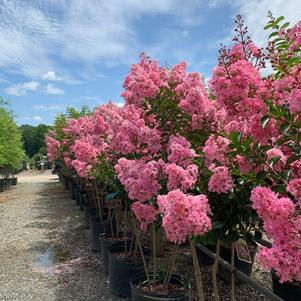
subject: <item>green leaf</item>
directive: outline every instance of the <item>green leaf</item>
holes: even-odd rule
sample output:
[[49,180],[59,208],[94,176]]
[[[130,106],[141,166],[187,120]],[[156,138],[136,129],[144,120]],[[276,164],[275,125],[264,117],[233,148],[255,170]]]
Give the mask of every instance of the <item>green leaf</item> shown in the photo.
[[276,25],[280,22],[285,19],[284,16],[282,16],[278,17],[274,22],[274,25]]
[[267,24],[264,28],[264,30],[266,30],[273,27],[273,24]]
[[269,165],[271,168],[282,158],[279,156],[277,156],[275,157],[270,160],[269,161]]
[[288,181],[291,175],[292,171],[293,170],[287,169],[289,170],[284,170],[282,174],[283,178],[287,181]]
[[270,119],[271,118],[267,115],[266,115],[262,117],[261,120],[261,124],[263,128],[265,128]]
[[285,123],[281,125],[280,128],[280,129],[284,135],[286,135],[288,131],[289,127],[290,129],[290,124],[285,124]]
[[301,156],[299,155],[293,155],[288,158],[286,163],[289,164],[290,164],[299,159],[300,159]]
[[262,232],[257,230],[256,230],[254,234],[255,239],[259,240],[262,239]]
[[277,32],[273,32],[269,35],[269,39],[275,36],[278,36],[278,30]]
[[281,29],[283,29],[289,26],[290,23],[288,22],[284,23],[280,28]]
[[107,194],[105,198],[108,200],[115,199],[113,198],[117,197],[120,191],[115,191],[117,192],[114,192]]

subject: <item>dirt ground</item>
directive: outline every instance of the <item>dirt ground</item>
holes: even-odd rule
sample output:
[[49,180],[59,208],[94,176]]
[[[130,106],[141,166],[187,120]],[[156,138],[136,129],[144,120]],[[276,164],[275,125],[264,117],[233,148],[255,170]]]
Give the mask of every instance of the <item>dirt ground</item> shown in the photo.
[[111,296],[107,286],[107,281],[102,275],[102,269],[100,257],[92,253],[89,248],[88,233],[83,224],[83,214],[71,199],[69,192],[64,191],[56,175],[52,175],[49,171],[44,172],[36,171],[27,171],[18,175],[18,185],[0,194],[0,301],[7,301],[11,300],[22,301],[34,300],[39,301],[49,301],[56,300],[60,301],[75,300],[92,301],[101,300],[105,301],[122,300]]

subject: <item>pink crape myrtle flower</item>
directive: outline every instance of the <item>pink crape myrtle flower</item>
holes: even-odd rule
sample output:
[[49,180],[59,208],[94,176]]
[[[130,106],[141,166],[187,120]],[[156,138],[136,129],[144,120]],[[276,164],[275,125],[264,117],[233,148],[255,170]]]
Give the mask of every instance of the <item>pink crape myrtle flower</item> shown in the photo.
[[228,145],[230,144],[230,140],[226,138],[219,136],[216,137],[215,135],[211,134],[206,142],[204,148],[203,146],[203,151],[205,155],[205,158],[208,160],[209,164],[214,163],[214,161],[217,161],[222,164],[227,164],[228,160],[227,155],[229,151]]
[[246,157],[240,155],[236,155],[235,159],[234,157],[235,162],[237,162],[241,173],[243,174],[251,172],[254,168],[255,169],[253,165],[249,163]]
[[159,195],[157,198],[157,203],[159,207],[159,212],[163,213],[163,227],[169,240],[175,243],[180,244],[186,241],[189,236],[194,236],[203,235],[211,229],[212,225],[209,216],[211,212],[209,206],[207,197],[202,194],[197,196],[187,195],[178,189],[170,192],[166,195]]
[[115,169],[118,175],[119,180],[124,187],[128,194],[128,197],[132,200],[136,200],[142,202],[149,200],[156,195],[161,187],[158,181],[160,173],[160,163],[154,161],[150,161],[146,163],[138,160],[129,160],[125,158],[120,158],[115,166]]
[[113,150],[122,154],[122,155],[133,154],[149,154],[153,155],[157,153],[161,148],[160,139],[161,139],[160,132],[155,128],[151,128],[145,124],[145,121],[142,110],[138,108],[131,105],[127,105],[120,112],[120,119],[111,127],[112,131],[110,138],[110,146]]
[[220,167],[215,167],[212,169],[213,173],[208,183],[208,187],[209,191],[219,193],[229,193],[233,187],[234,185],[233,181],[229,172],[229,171],[228,167],[224,166],[218,166]]
[[91,165],[89,165],[85,162],[83,162],[79,160],[75,159],[77,160],[72,160],[71,164],[74,168],[79,176],[83,178],[88,178],[91,170]]
[[52,162],[53,161],[58,158],[58,153],[60,146],[60,142],[58,141],[54,138],[50,136],[46,135],[45,140],[45,142],[47,146],[47,152],[48,150],[47,157],[48,155],[48,160]]
[[197,165],[193,164],[187,166],[185,169],[182,167],[173,163],[171,164],[166,164],[165,171],[165,173],[168,177],[168,181],[167,186],[168,190],[172,190],[179,189],[185,192],[192,188],[194,188],[193,187],[197,180],[198,173],[198,169]]
[[123,84],[124,90],[122,95],[125,100],[126,105],[133,104],[139,107],[146,98],[153,98],[157,95],[160,90],[160,88],[167,85],[167,70],[160,67],[157,61],[147,58],[146,55],[142,52],[140,63],[132,65],[131,72],[126,77]]
[[244,59],[240,59],[228,66],[228,70],[221,66],[214,67],[212,79],[210,85],[217,98],[217,101],[220,106],[225,108],[229,116],[241,116],[250,113],[242,102],[250,97],[253,97],[254,93],[261,93],[264,87],[260,72],[250,63]]
[[281,150],[276,148],[272,148],[266,152],[267,158],[268,162],[269,161],[275,158],[279,158],[279,161],[274,164],[273,167],[276,171],[281,171],[285,165],[287,160],[287,158]]
[[149,226],[156,218],[158,211],[154,206],[148,204],[144,204],[140,202],[134,202],[131,207],[135,216],[139,222],[140,223],[140,227],[142,231],[147,231],[147,230]]
[[291,171],[292,169],[292,174],[294,178],[301,178],[301,159],[297,160],[291,163],[290,165]]
[[[265,187],[255,187],[251,193],[251,197],[252,207],[257,210],[259,217],[263,219],[265,229],[268,236],[272,241],[272,248],[262,247],[258,254],[258,259],[265,269],[274,269],[280,279],[280,282],[284,282],[301,281],[301,234],[301,217],[296,210],[296,206],[290,198],[284,197],[280,197],[269,188]],[[294,187],[289,187],[288,189],[294,192]]]
[[287,190],[291,195],[295,197],[298,202],[300,209],[301,207],[301,178],[297,178],[290,181],[287,186]]
[[195,152],[191,147],[191,145],[189,141],[185,138],[179,135],[175,136],[176,135],[172,135],[169,140],[168,146],[167,148],[168,158],[169,162],[177,164],[185,168],[189,165],[193,163],[194,158],[196,157],[196,153]]
[[301,112],[301,88],[297,89],[294,89],[290,94],[288,98],[289,106],[290,110],[292,114],[300,114]]
[[270,188],[266,187],[257,187],[252,190],[251,195],[252,207],[257,210],[259,216],[265,220],[273,218],[277,216],[280,217],[287,219],[294,211],[295,207],[292,201],[288,198],[279,198]]
[[293,28],[290,29],[288,34],[289,38],[293,40],[293,42],[290,46],[290,52],[291,52],[297,49],[300,49],[301,41],[301,21],[300,21],[296,23]]
[[181,84],[186,76],[186,72],[187,64],[186,62],[182,62],[172,67],[168,80],[169,81],[170,85],[177,85]]
[[261,123],[261,120],[264,115],[262,113],[258,113],[251,116],[248,122],[248,133],[253,137],[255,141],[257,141],[264,145],[268,144],[271,137],[274,137],[278,135],[278,130],[277,126],[276,121],[274,118],[270,118],[269,122],[267,124],[263,129],[263,127]]
[[64,154],[64,158],[63,156],[64,162],[67,167],[72,169],[73,165],[72,164],[72,160],[68,155]]

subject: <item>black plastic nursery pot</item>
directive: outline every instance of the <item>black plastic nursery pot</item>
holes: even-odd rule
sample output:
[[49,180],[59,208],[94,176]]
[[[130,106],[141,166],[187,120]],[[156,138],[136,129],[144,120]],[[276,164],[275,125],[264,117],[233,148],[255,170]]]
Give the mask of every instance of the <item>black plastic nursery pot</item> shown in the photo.
[[159,293],[155,291],[144,290],[144,289],[138,286],[145,281],[146,281],[146,277],[144,273],[138,274],[132,277],[130,281],[132,300],[133,301],[189,301],[189,294],[187,290],[184,286],[183,281],[180,276],[174,275],[171,276],[170,283],[177,285],[183,289],[178,290],[174,292],[163,293]]
[[3,182],[1,180],[0,183],[0,192],[4,192],[5,190],[5,186]]
[[99,237],[101,248],[101,254],[103,263],[104,271],[105,276],[108,276],[109,270],[109,249],[116,246],[120,246],[124,248],[126,250],[128,245],[129,246],[131,242],[131,238],[129,236],[125,237],[124,238],[123,233],[119,233],[119,239],[113,239],[111,234],[102,233]]
[[8,179],[2,179],[4,187],[4,191],[5,190],[9,189],[10,185],[10,180]]
[[67,178],[65,176],[61,176],[61,181],[63,185],[64,190],[68,190]]
[[77,187],[75,193],[75,197],[76,205],[80,206],[78,205],[80,205],[80,200],[81,194],[80,196],[81,193],[80,192],[81,188]]
[[274,271],[272,271],[272,280],[273,292],[281,298],[286,301],[300,301],[301,299],[301,284],[291,283],[286,282],[284,283],[280,283],[279,280]]
[[[143,265],[142,258],[138,260],[129,260],[119,258],[117,255],[125,251],[124,245],[122,246],[117,246],[109,248],[109,288],[112,294],[119,297],[127,298],[131,298],[131,292],[130,279],[135,275],[139,273],[143,273],[144,269]],[[149,249],[143,248],[145,258],[148,264],[150,257],[151,253]]]
[[85,202],[86,198],[85,200],[86,197],[85,192],[81,190],[79,200],[80,204],[79,204],[81,212],[82,211],[84,210],[84,206],[86,201]]
[[88,229],[90,228],[90,219],[97,214],[97,212],[96,208],[88,206],[84,206],[85,220],[85,228]]
[[102,220],[97,216],[92,216],[90,220],[90,228],[91,246],[91,250],[94,252],[100,252],[101,250],[100,242],[99,239],[99,235],[103,233],[108,233],[109,227],[108,228],[108,224],[105,220],[107,219]]
[[12,178],[12,185],[15,186],[17,185],[17,177],[13,177],[15,178]]
[[75,184],[76,183],[73,183],[71,191],[71,194],[72,200],[76,200],[76,188],[77,188]]

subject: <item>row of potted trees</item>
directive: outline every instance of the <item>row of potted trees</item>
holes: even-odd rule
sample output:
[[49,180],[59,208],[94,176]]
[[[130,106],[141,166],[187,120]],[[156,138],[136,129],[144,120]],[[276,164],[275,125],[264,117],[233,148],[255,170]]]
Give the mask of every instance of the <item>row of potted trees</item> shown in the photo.
[[[202,276],[196,245],[202,243],[215,250],[216,255],[212,271],[212,278],[215,300],[220,300],[216,278],[219,269],[218,258],[228,251],[230,263],[234,266],[238,260],[252,263],[257,246],[254,241],[264,234],[272,241],[272,248],[260,247],[257,257],[262,266],[272,271],[275,292],[285,300],[298,300],[300,296],[301,271],[300,267],[301,255],[301,129],[301,22],[292,27],[282,17],[275,18],[270,14],[270,20],[265,28],[271,31],[266,49],[259,48],[251,41],[241,16],[237,17],[234,44],[230,49],[221,46],[218,65],[213,69],[212,79],[206,84],[199,72],[187,72],[185,61],[170,68],[163,67],[142,53],[139,62],[133,65],[123,84],[124,107],[118,107],[111,101],[91,111],[84,107],[81,113],[69,108],[68,114],[59,116],[56,120],[54,128],[46,138],[49,159],[59,161],[61,174],[67,185],[74,187],[78,200],[90,221],[91,233],[95,243],[92,247],[95,251],[101,250],[112,293],[129,297],[118,290],[124,285],[134,300],[187,300],[187,291],[178,277],[172,274],[181,243],[190,245],[197,286],[197,298],[205,301]],[[163,267],[159,258],[164,240],[169,242],[168,259]],[[231,278],[231,299],[234,300],[234,274]],[[293,293],[282,293],[280,288],[284,285]],[[132,279],[132,290],[128,280],[137,272],[143,272]],[[125,275],[124,262],[132,263]]]

